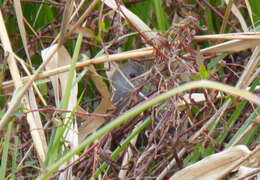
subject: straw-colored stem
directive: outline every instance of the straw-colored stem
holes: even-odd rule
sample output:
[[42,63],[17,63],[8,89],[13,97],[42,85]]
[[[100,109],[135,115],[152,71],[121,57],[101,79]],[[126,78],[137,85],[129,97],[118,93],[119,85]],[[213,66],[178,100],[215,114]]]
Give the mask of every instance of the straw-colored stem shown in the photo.
[[35,73],[30,77],[28,81],[23,88],[19,91],[18,91],[17,95],[10,105],[7,111],[4,115],[0,121],[0,130],[2,130],[5,126],[11,116],[11,115],[16,108],[20,103],[22,99],[28,88],[29,88],[39,75],[42,70],[43,72],[43,70],[47,64],[51,59],[51,58],[58,49],[61,46],[57,45],[50,54],[50,55],[47,59],[46,57],[46,61],[42,63]]
[[[153,49],[151,48],[142,48],[144,49],[135,50],[121,53],[112,55],[106,55],[91,59],[89,59],[79,62],[76,64],[76,68],[82,68],[91,64],[98,64],[111,61],[118,61],[127,59],[132,58],[145,57],[154,55]],[[54,69],[40,73],[36,78],[36,80],[45,78],[61,73],[66,72],[70,69],[70,65],[66,65],[68,66],[64,66]],[[1,86],[2,89],[6,89],[11,87],[14,85],[13,81],[6,81],[2,83]],[[23,82],[27,82],[32,76],[22,77]]]

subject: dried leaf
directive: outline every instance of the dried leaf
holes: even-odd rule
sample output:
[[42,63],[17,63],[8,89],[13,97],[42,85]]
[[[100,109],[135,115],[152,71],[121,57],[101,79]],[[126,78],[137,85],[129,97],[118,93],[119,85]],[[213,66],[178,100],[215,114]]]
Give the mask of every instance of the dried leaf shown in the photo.
[[[184,180],[201,179],[199,180],[208,179],[217,179],[227,172],[226,171],[226,170],[235,165],[241,160],[241,158],[247,157],[251,152],[247,147],[243,145],[239,145],[239,146],[232,147],[228,149],[218,153],[209,156],[200,161],[185,168],[173,175],[170,179],[171,180]],[[260,159],[260,155],[259,157],[260,152],[258,152],[242,165],[249,165],[250,168],[251,166],[256,164],[257,162],[259,166]],[[254,163],[250,163],[248,162],[253,162]]]
[[[91,70],[90,76],[94,83],[101,96],[101,101],[99,105],[95,110],[94,113],[100,113],[104,114],[105,113],[110,109],[111,109],[112,105],[111,99],[108,87],[107,86],[100,75],[96,72],[95,68],[92,66],[90,72]],[[105,123],[105,118],[101,117],[86,117],[84,121],[80,127],[79,128],[79,140],[80,142],[89,134],[93,132],[98,129],[101,125]]]
[[89,28],[80,26],[78,26],[75,31],[77,33],[81,33],[84,37],[91,38],[95,38],[96,36],[95,37],[95,32]]

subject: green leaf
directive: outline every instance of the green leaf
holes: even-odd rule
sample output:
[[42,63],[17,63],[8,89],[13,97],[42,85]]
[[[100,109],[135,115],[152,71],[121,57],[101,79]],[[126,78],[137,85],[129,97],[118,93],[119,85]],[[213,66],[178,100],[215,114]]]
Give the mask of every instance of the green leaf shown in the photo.
[[[135,137],[145,128],[152,122],[152,120],[149,116],[142,124],[135,128],[131,134],[120,144],[112,154],[111,157],[112,160],[114,160],[119,154],[121,152],[125,149],[126,149],[126,148],[134,137]],[[96,170],[98,171],[96,171],[94,176],[96,177],[100,176],[98,175],[103,172],[109,165],[109,164],[105,162]]]
[[209,75],[210,75],[205,66],[206,65],[200,64],[199,66],[199,70],[200,78],[203,79],[208,79]]
[[[250,116],[245,122],[239,129],[237,132],[232,138],[227,145],[226,148],[229,148],[236,139],[244,132],[251,123],[253,123],[253,122],[260,113],[260,107],[258,107]],[[259,126],[257,127],[255,127],[253,131],[251,131],[252,134],[248,136],[252,136],[253,133],[255,136],[256,130],[255,132],[255,128],[259,128]],[[246,142],[242,143],[244,144],[249,141],[247,139]]]
[[11,179],[15,179],[15,174],[17,170],[17,161],[16,163],[18,155],[18,150],[19,140],[17,136],[15,136],[14,146],[13,150],[12,163],[11,178]]
[[5,113],[6,112],[0,111],[0,118],[2,118]]
[[254,23],[255,21],[258,25],[259,24],[260,16],[260,1],[258,0],[249,0],[253,14]]
[[169,23],[167,17],[167,16],[163,7],[162,6],[162,1],[160,0],[153,0],[154,5],[155,9],[156,16],[158,25],[158,30],[161,31],[166,31],[169,27]]
[[0,179],[4,179],[7,169],[8,153],[9,146],[10,142],[10,138],[12,129],[13,123],[11,120],[8,124],[7,131],[6,133],[4,142],[3,147],[2,157],[1,161],[0,174]]
[[222,53],[222,54],[218,56],[209,62],[207,66],[208,69],[212,69],[218,65],[219,61],[220,61],[227,56],[228,56],[228,53]]

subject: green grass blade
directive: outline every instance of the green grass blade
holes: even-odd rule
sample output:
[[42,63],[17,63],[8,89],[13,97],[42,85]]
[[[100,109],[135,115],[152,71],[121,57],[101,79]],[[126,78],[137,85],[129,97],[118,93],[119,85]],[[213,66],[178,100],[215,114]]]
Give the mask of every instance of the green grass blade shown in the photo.
[[236,108],[229,119],[227,123],[228,123],[228,129],[224,131],[226,132],[221,133],[221,134],[218,138],[218,142],[221,143],[223,142],[228,135],[229,129],[233,127],[231,126],[233,126],[240,115],[242,111],[245,107],[247,105],[247,101],[243,101],[239,103],[236,107]]
[[[225,139],[227,136],[229,131],[228,131],[236,122],[236,121],[239,117],[241,114],[243,110],[246,106],[247,105],[247,101],[244,100],[242,101],[237,105],[236,104],[236,108],[233,112],[231,116],[228,120],[227,122],[228,126],[228,130],[224,132],[222,133],[221,134],[218,138],[219,142],[222,143]],[[259,78],[255,80],[252,84],[250,90],[250,92],[254,92],[255,89],[258,84],[259,84],[260,80]]]
[[61,103],[61,108],[67,108],[69,101],[72,87],[73,83],[73,78],[76,71],[76,65],[78,58],[82,42],[83,38],[83,35],[81,34],[79,34],[76,44],[72,59],[71,67],[69,72],[68,74],[67,85],[66,83],[65,93]]
[[[114,160],[119,154],[121,152],[128,146],[132,139],[142,132],[152,121],[152,120],[149,116],[145,121],[136,128],[133,131],[116,149],[111,155],[111,159]],[[98,177],[109,165],[108,163],[104,162],[97,170],[94,175],[94,177]]]
[[15,136],[14,146],[12,160],[12,166],[11,175],[11,179],[15,179],[15,174],[17,170],[17,164],[18,150],[18,146],[19,140],[17,136]]
[[[256,108],[256,109],[245,122],[242,126],[233,137],[229,142],[226,147],[227,148],[229,148],[233,143],[247,128],[252,122],[253,124],[253,122],[260,113],[260,107]],[[255,131],[252,132],[255,133]],[[252,136],[251,134],[250,136]],[[259,129],[259,126],[258,127]]]
[[[76,70],[76,65],[79,54],[82,41],[83,37],[82,34],[79,34],[74,51],[70,70],[68,74],[67,84],[65,89],[65,93],[62,100],[60,107],[61,108],[66,110],[69,102],[71,91],[73,84],[73,80],[74,74]],[[65,126],[58,127],[56,130],[52,143],[50,144],[46,160],[45,165],[49,165],[56,160],[55,156],[56,157],[59,151],[59,149],[61,145],[61,139],[63,135],[66,130],[66,127],[69,127],[69,122],[73,122],[72,121],[68,121]]]
[[155,9],[156,19],[157,17],[158,29],[160,31],[164,31],[168,29],[169,27],[169,23],[166,15],[164,9],[163,9],[161,0],[153,0],[154,5]]
[[0,179],[4,179],[6,173],[7,167],[8,151],[9,149],[10,139],[13,123],[11,120],[8,124],[7,131],[6,133],[4,142],[3,147],[2,157],[1,162],[0,175]]
[[254,22],[258,25],[259,25],[260,13],[260,1],[258,0],[249,0],[253,13]]
[[259,132],[260,128],[260,125],[255,125],[257,126],[254,126],[246,136],[241,140],[240,144],[243,144],[249,146],[251,143],[252,145],[252,143],[257,136],[257,135],[260,131]]

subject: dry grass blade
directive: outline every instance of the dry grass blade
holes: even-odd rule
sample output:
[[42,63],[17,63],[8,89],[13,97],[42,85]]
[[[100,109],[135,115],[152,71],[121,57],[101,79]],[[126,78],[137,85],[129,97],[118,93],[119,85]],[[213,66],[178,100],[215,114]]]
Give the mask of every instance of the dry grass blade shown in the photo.
[[[47,144],[44,133],[43,128],[40,117],[39,112],[35,112],[31,113],[27,113],[27,120],[30,127],[32,138],[33,138],[34,146],[35,147],[41,162],[43,162],[45,158],[47,149]],[[13,50],[12,49],[4,23],[3,16],[2,18],[2,13],[0,10],[0,36],[5,52],[12,52],[12,53],[9,53],[7,60],[11,74],[12,77],[14,81],[16,88],[20,88],[22,85],[22,83],[18,68],[15,59],[13,55]],[[24,93],[16,103],[15,100],[18,96],[14,96],[9,108],[10,110],[14,105],[16,106],[20,103],[24,103],[26,107],[26,108],[30,109],[34,108],[32,109],[38,108],[32,87],[27,86],[29,87],[24,91]],[[6,112],[6,113],[3,118],[5,117],[6,118],[1,120],[1,124],[2,128],[4,127],[11,114],[11,112]],[[22,100],[23,97],[26,92],[28,92],[27,93],[24,100]]]
[[[59,79],[59,75],[53,75],[55,76],[50,76],[50,80],[52,84],[54,93],[55,102],[57,107],[59,106],[60,102],[60,96],[61,98],[60,92],[61,92]],[[62,47],[54,54],[54,55],[51,60],[46,66],[45,69],[48,70],[52,70],[52,69],[60,67],[59,62],[60,64],[59,59],[62,59],[58,57],[63,55],[60,53],[59,52]],[[41,54],[43,61],[46,61],[46,57],[48,57],[48,53],[50,52],[49,50],[53,47],[49,47],[43,50],[42,50]],[[61,73],[60,73],[61,75],[63,74]]]
[[[171,180],[176,180],[203,179],[220,179],[224,176],[228,174],[229,172],[240,164],[247,159],[251,158],[250,162],[251,161],[257,162],[257,157],[253,157],[255,153],[259,152],[259,148],[256,148],[254,151],[250,152],[250,150],[245,146],[239,145],[241,146],[236,146],[222,152],[214,154],[192,165],[187,167],[173,175],[170,179]],[[249,164],[245,164],[249,166],[251,165]]]
[[67,34],[67,30],[69,29],[70,16],[71,17],[73,10],[73,6],[74,0],[68,0],[70,1],[66,1],[65,9],[64,12],[61,26],[60,33],[59,42],[58,42],[60,45],[64,43],[62,42],[65,42]]
[[260,46],[257,46],[254,50],[252,56],[251,56],[249,61],[245,69],[236,86],[236,87],[245,89],[249,84],[247,84],[252,82],[249,82],[250,78],[253,74],[257,67],[260,61]]
[[229,41],[219,44],[203,49],[200,52],[203,54],[213,53],[228,52],[237,52],[248,49],[253,48],[254,48],[259,45],[260,45],[260,40],[258,39],[251,40],[246,39],[248,40],[233,40]]
[[[239,10],[235,4],[233,4],[231,9],[232,13],[236,16],[239,21],[242,28],[244,32],[248,32],[249,31],[245,20]],[[228,4],[229,4],[229,1],[231,0],[225,0],[225,3]]]
[[86,0],[81,0],[80,3],[76,8],[70,19],[70,22],[72,22],[73,18],[78,14],[80,9],[81,9],[84,4]]
[[19,29],[22,40],[23,45],[26,53],[26,55],[31,65],[31,61],[29,52],[27,43],[27,39],[25,27],[23,21],[23,14],[20,0],[15,0],[14,3],[14,7],[17,19]]
[[258,32],[252,32],[250,33],[236,33],[220,34],[206,35],[202,35],[194,36],[194,40],[198,41],[211,40],[231,40],[238,39],[236,40],[248,39],[255,40],[260,39],[260,33]]
[[220,33],[221,34],[225,32],[226,27],[230,14],[233,3],[233,0],[229,0],[227,6],[224,17],[224,19],[221,26],[219,34]]
[[[31,74],[26,65],[25,64],[24,60],[22,59],[12,52],[11,52],[12,54],[15,58],[21,65],[23,68],[25,72],[28,76],[31,76]],[[43,104],[43,105],[47,106],[47,104],[41,93],[39,89],[35,83],[33,83],[34,90],[35,90],[40,99]],[[22,81],[22,78],[21,79]]]
[[[74,32],[75,29],[83,23],[85,19],[89,14],[95,7],[96,5],[100,0],[96,0],[92,1],[90,5],[89,5],[87,9],[83,14],[78,20],[71,28],[69,32],[70,35],[73,31]],[[73,20],[72,19],[76,14],[76,13],[83,4],[83,1],[76,10],[74,14],[73,14],[71,19],[69,20]]]
[[246,5],[250,18],[252,26],[255,28],[253,17],[253,14],[251,6],[248,0],[245,0]]
[[5,126],[11,116],[11,115],[15,110],[22,100],[23,97],[28,89],[31,85],[37,78],[39,76],[40,72],[42,72],[47,63],[51,60],[51,58],[57,50],[58,50],[59,46],[56,46],[52,52],[51,52],[46,61],[47,62],[42,63],[35,73],[29,78],[27,83],[22,87],[21,88],[17,93],[17,95],[10,105],[8,109],[2,118],[0,122],[0,130],[2,130]]
[[[258,168],[259,167],[260,157],[260,146],[256,146],[256,147],[253,151],[249,151],[249,153],[245,154],[247,155],[241,158],[241,156],[238,161],[234,162],[235,163],[230,166],[224,169],[224,170],[221,175],[220,173],[217,178],[218,179],[223,179],[226,175],[239,166],[244,163],[245,165],[250,167],[251,166],[255,166],[255,164]],[[232,146],[231,148],[233,148]]]
[[250,169],[242,167],[238,170],[242,171],[239,175],[239,177],[234,180],[243,180],[247,178],[247,179],[252,177],[253,176],[257,176],[255,177],[259,179],[260,175],[260,167],[258,168],[253,168],[255,169],[250,168]]
[[150,27],[145,24],[140,18],[130,11],[124,6],[122,5],[118,5],[116,1],[114,0],[102,0],[104,3],[112,9],[119,12],[120,15],[124,18],[126,18],[126,20],[130,21],[133,26],[139,31],[137,32],[142,32],[142,36],[143,34],[146,38],[147,39],[151,41],[152,40],[156,40],[157,38],[156,32],[153,32],[150,28]]

